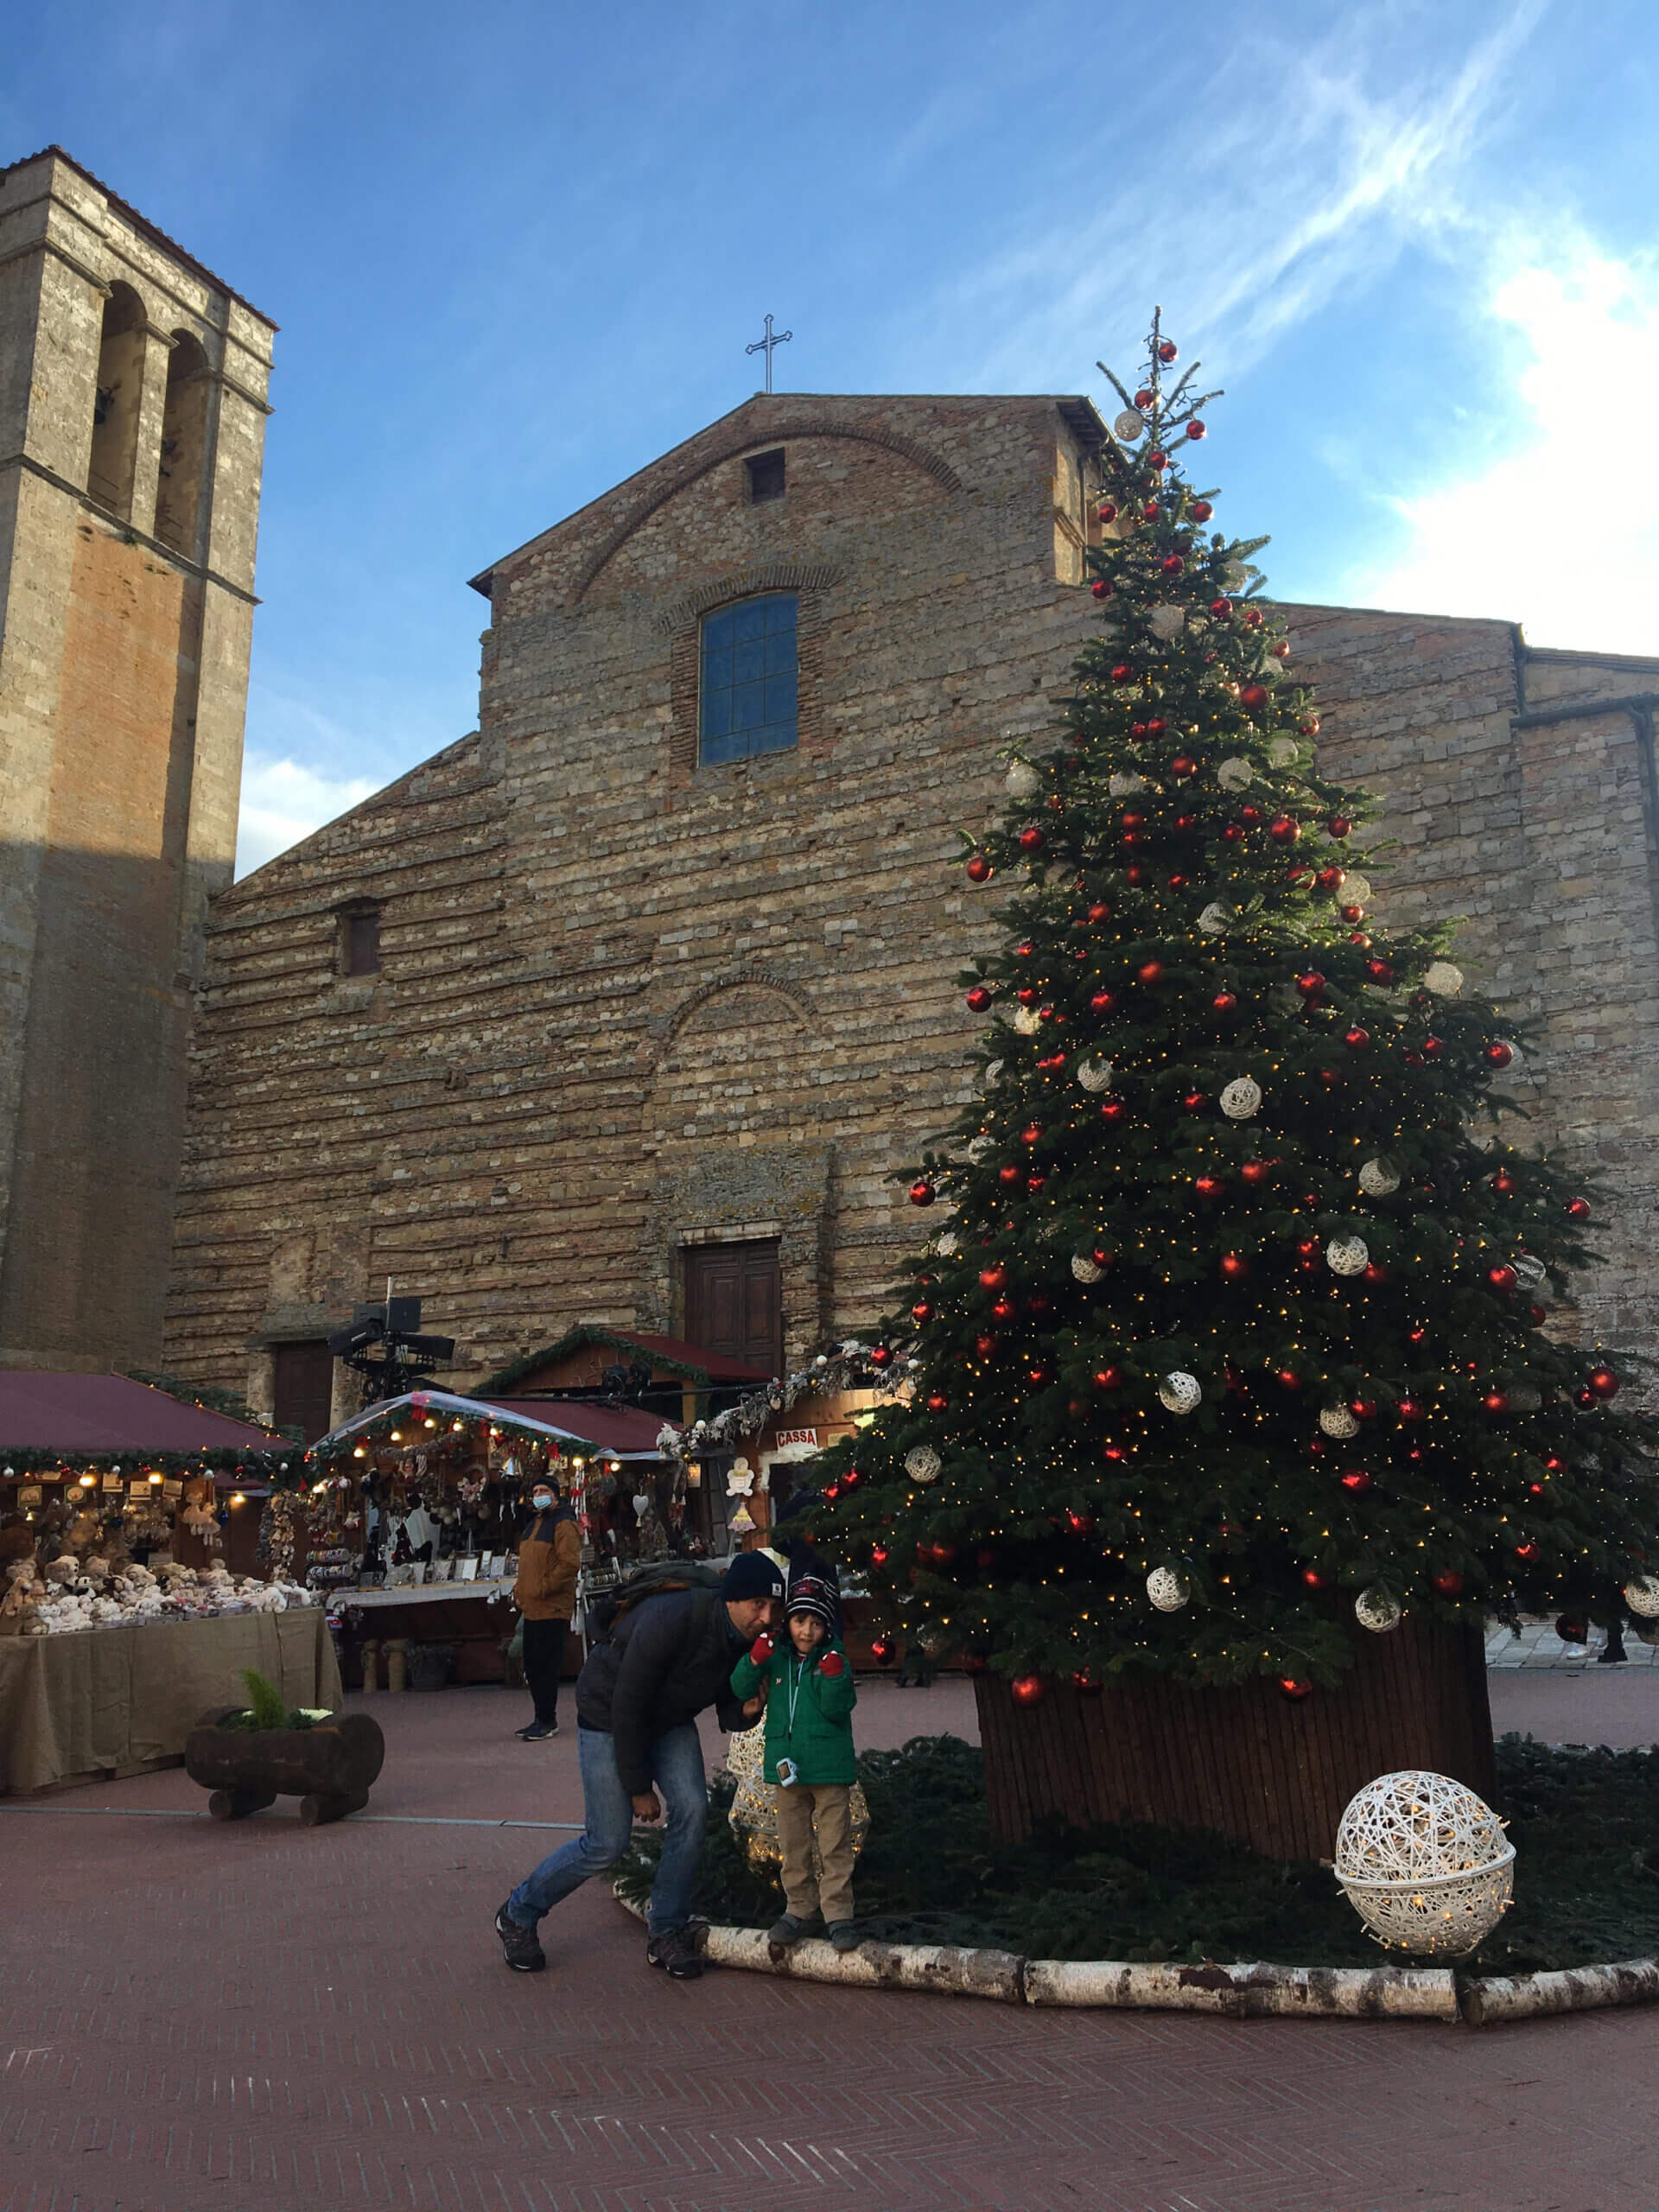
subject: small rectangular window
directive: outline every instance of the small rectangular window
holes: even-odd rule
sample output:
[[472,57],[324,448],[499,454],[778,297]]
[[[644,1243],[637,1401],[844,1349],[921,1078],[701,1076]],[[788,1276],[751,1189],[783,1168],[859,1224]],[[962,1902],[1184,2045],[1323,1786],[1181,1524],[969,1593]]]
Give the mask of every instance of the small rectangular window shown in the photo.
[[379,915],[377,911],[353,912],[343,918],[344,972],[349,976],[378,973],[380,969]]
[[794,748],[798,741],[798,597],[791,592],[747,599],[702,618],[700,658],[699,758],[708,766]]
[[750,504],[759,504],[784,498],[786,487],[785,449],[779,448],[748,459],[745,461]]

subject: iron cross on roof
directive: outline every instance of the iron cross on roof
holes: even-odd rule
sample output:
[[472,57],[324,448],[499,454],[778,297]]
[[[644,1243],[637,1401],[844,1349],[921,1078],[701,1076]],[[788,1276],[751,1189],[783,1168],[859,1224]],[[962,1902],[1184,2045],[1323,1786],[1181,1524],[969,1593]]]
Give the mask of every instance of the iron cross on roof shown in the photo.
[[772,327],[773,317],[769,312],[765,317],[765,335],[762,340],[748,345],[745,349],[747,355],[762,351],[765,354],[766,377],[765,390],[769,396],[773,391],[772,359],[773,350],[778,345],[791,341],[792,331],[774,335]]

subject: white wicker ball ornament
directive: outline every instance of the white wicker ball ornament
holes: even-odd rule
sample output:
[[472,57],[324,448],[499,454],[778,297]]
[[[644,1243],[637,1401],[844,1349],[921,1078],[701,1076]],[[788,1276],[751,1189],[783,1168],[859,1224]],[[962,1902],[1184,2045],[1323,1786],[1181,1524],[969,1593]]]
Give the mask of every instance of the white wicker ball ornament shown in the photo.
[[1198,919],[1198,926],[1204,933],[1214,936],[1224,934],[1230,927],[1232,917],[1231,909],[1223,902],[1211,902],[1201,912]]
[[1284,769],[1293,765],[1297,760],[1300,749],[1295,738],[1281,734],[1270,739],[1268,748],[1269,762],[1275,769]]
[[1515,1848],[1504,1839],[1503,1821],[1473,1791],[1448,1776],[1407,1770],[1382,1776],[1356,1794],[1344,1812],[1336,1840],[1334,1865],[1338,1882],[1370,1932],[1382,1944],[1429,1956],[1454,1957],[1470,1953],[1497,1926],[1511,1899]]
[[1145,779],[1137,773],[1117,772],[1109,778],[1108,788],[1109,796],[1116,798],[1129,797],[1145,790],[1147,786]]
[[1369,1249],[1363,1238],[1356,1237],[1334,1237],[1327,1243],[1325,1255],[1328,1265],[1333,1273],[1345,1277],[1361,1274],[1370,1262]]
[[1377,1156],[1365,1162],[1358,1171],[1359,1189],[1368,1197],[1379,1198],[1391,1195],[1399,1189],[1402,1179],[1399,1173],[1386,1159]]
[[1020,1006],[1013,1016],[1013,1026],[1018,1033],[1027,1036],[1035,1035],[1041,1027],[1040,1017],[1036,1009],[1030,1007]]
[[1351,905],[1364,906],[1370,904],[1373,897],[1373,887],[1369,879],[1361,873],[1351,871],[1346,874],[1342,890],[1342,902],[1344,906]]
[[1118,413],[1113,420],[1112,428],[1114,435],[1121,442],[1132,442],[1142,435],[1146,428],[1145,419],[1138,410],[1128,409]]
[[1659,1577],[1643,1574],[1624,1586],[1623,1594],[1626,1604],[1632,1613],[1643,1618],[1659,1618]]
[[1113,1063],[1089,1057],[1078,1062],[1076,1071],[1077,1083],[1089,1093],[1099,1093],[1109,1089],[1114,1077]]
[[1170,1412],[1184,1415],[1191,1413],[1202,1400],[1201,1388],[1196,1377],[1183,1370],[1173,1370],[1163,1376],[1158,1387],[1158,1395],[1162,1405]]
[[995,1141],[987,1133],[982,1133],[970,1140],[966,1147],[967,1157],[972,1164],[980,1165],[991,1155],[995,1149]]
[[1219,1102],[1224,1116],[1232,1120],[1243,1120],[1253,1117],[1260,1109],[1263,1095],[1260,1086],[1249,1077],[1241,1077],[1231,1081],[1222,1090]]
[[1423,987],[1433,995],[1450,997],[1458,995],[1463,988],[1465,979],[1462,970],[1451,963],[1436,961],[1430,963],[1422,978]]
[[1356,1599],[1354,1609],[1356,1618],[1362,1627],[1373,1633],[1386,1633],[1397,1627],[1402,1616],[1401,1605],[1385,1591],[1373,1587],[1361,1592]]
[[1093,1259],[1090,1253],[1079,1252],[1072,1256],[1070,1264],[1072,1275],[1080,1284],[1091,1285],[1100,1281],[1105,1271]]
[[912,1481],[921,1485],[927,1485],[938,1480],[942,1470],[942,1463],[939,1453],[931,1446],[921,1446],[912,1449],[906,1455],[904,1463],[906,1472]]
[[1525,1251],[1517,1251],[1509,1263],[1513,1267],[1521,1287],[1533,1295],[1546,1286],[1547,1270],[1543,1262],[1534,1255]]
[[1166,641],[1179,634],[1185,626],[1187,609],[1172,603],[1157,603],[1150,609],[1149,620],[1154,635]]
[[1040,790],[1042,780],[1040,774],[1031,764],[1022,761],[1014,761],[1008,768],[1005,779],[1005,788],[1009,797],[1017,801],[1028,800]]
[[1254,771],[1249,760],[1241,756],[1230,756],[1219,764],[1217,770],[1217,780],[1224,790],[1236,791],[1245,789],[1253,780]]
[[1001,1078],[1004,1067],[1004,1061],[999,1058],[988,1063],[983,1070],[982,1081],[983,1089],[988,1090],[995,1088]]
[[1154,1570],[1147,1575],[1146,1586],[1148,1598],[1154,1607],[1161,1611],[1171,1612],[1181,1610],[1190,1602],[1191,1592],[1188,1582],[1173,1568],[1161,1567]]
[[948,1257],[955,1254],[959,1248],[960,1238],[955,1230],[945,1230],[938,1236],[935,1243],[935,1249],[938,1255]]
[[1339,1440],[1350,1440],[1359,1433],[1360,1422],[1347,1406],[1338,1404],[1322,1408],[1318,1416],[1319,1427],[1325,1435]]

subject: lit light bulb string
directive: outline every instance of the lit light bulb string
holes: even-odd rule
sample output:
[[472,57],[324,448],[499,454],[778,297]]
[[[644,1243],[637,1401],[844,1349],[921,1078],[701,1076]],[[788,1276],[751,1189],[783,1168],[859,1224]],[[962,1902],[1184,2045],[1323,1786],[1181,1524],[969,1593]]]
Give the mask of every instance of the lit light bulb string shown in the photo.
[[[1103,540],[1090,553],[1103,630],[1083,652],[1052,749],[1011,754],[1011,806],[995,831],[963,842],[970,881],[1010,876],[1006,948],[962,979],[994,1025],[974,1054],[983,1097],[911,1178],[916,1204],[951,1203],[951,1236],[910,1268],[910,1307],[880,1332],[910,1364],[912,1394],[822,1462],[831,1480],[817,1529],[862,1562],[921,1634],[1014,1671],[1071,1672],[1085,1682],[1138,1664],[1215,1682],[1263,1672],[1332,1681],[1351,1656],[1353,1593],[1363,1589],[1437,1615],[1567,1609],[1605,1619],[1656,1543],[1655,1423],[1609,1405],[1628,1361],[1553,1341],[1537,1297],[1587,1263],[1587,1201],[1554,1160],[1471,1135],[1465,1122],[1511,1108],[1492,1087],[1522,1037],[1444,963],[1450,929],[1376,933],[1352,849],[1368,798],[1318,773],[1313,695],[1285,666],[1289,644],[1249,561],[1263,542],[1203,537],[1217,494],[1189,490],[1175,456],[1202,427],[1188,372],[1165,395],[1168,345],[1154,323],[1145,374],[1103,458]],[[1156,1385],[1176,1370],[1198,1378],[1203,1402],[1185,1418],[1163,1410]],[[1177,1568],[1192,1603],[1167,1614],[1148,1603],[1146,1574]],[[1241,1077],[1261,1086],[1260,1111],[1230,1119],[1217,1101]],[[905,1455],[926,1443],[944,1462],[938,1484],[911,1482]],[[1323,1435],[1317,1413],[1350,1408],[1351,1440]],[[1358,1170],[1375,1160],[1396,1187],[1362,1192]],[[1336,1274],[1331,1251],[1358,1238],[1357,1272]],[[1112,1067],[1103,1096],[1077,1079],[1091,1061]]]

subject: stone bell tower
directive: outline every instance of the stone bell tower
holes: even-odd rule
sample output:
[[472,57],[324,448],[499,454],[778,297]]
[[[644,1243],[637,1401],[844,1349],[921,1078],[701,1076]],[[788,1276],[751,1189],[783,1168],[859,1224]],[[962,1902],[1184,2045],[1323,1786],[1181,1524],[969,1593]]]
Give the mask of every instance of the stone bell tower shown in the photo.
[[186,1049],[207,899],[231,880],[235,849],[268,379],[274,325],[58,148],[0,168],[0,1364],[90,1367],[157,1363],[182,1129]]

